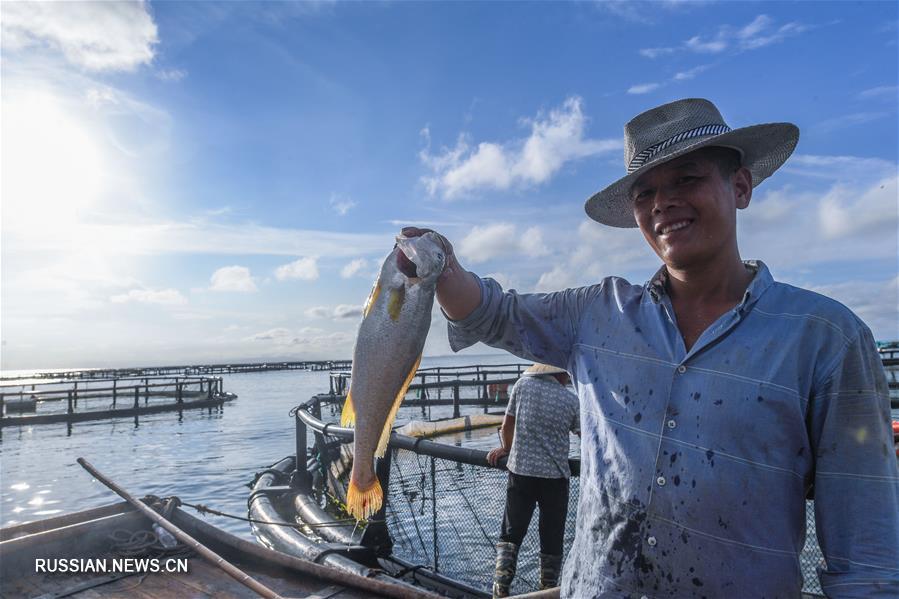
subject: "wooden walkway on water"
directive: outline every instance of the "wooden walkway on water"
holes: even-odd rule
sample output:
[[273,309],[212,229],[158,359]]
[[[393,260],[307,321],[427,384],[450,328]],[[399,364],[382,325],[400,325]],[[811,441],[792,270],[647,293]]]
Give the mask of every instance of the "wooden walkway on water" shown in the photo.
[[223,391],[221,377],[200,376],[97,378],[83,380],[61,380],[45,382],[30,380],[26,384],[5,382],[0,387],[0,427],[66,422],[70,425],[75,422],[121,418],[133,418],[137,426],[140,416],[166,412],[179,412],[196,409],[221,410],[225,402],[235,399],[236,395]]
[[351,368],[351,360],[325,360],[317,361],[268,362],[191,365],[158,366],[108,369],[90,369],[38,372],[34,374],[0,377],[0,383],[37,379],[64,380],[79,379],[108,379],[128,377],[170,376],[185,375],[206,375],[280,371],[285,370],[326,371]]

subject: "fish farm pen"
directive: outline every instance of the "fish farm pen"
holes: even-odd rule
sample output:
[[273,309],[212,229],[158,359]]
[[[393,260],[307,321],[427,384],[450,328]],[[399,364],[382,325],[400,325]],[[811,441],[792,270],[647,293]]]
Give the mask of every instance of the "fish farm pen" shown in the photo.
[[[400,419],[415,420],[392,432],[386,456],[377,460],[376,471],[386,494],[383,508],[367,522],[358,525],[343,509],[352,461],[353,429],[340,427],[338,422],[348,383],[348,372],[332,372],[329,392],[312,397],[292,411],[296,433],[296,452],[257,475],[247,502],[254,533],[262,543],[274,549],[358,573],[385,572],[452,597],[489,597],[498,536],[505,502],[506,469],[489,466],[484,449],[463,446],[458,436],[448,443],[424,438],[460,431],[470,436],[476,427],[499,427],[508,396],[507,392],[528,364],[419,369],[400,410]],[[815,534],[814,503],[806,501],[807,538],[800,559],[805,582],[803,596],[822,596],[815,568],[824,563]],[[513,593],[526,593],[538,590],[538,532],[533,522],[521,548]],[[572,473],[569,510],[565,533],[565,553],[573,540],[579,488],[580,460],[570,459]],[[497,445],[491,429],[488,438],[481,436],[491,447]]]
[[324,361],[304,361],[224,364],[159,366],[110,369],[88,369],[40,372],[23,375],[0,377],[0,383],[11,382],[34,379],[106,379],[130,377],[229,374],[291,370],[318,371],[330,371],[349,368],[352,362],[348,360],[326,360]]
[[69,423],[127,417],[134,418],[136,425],[140,416],[165,412],[179,412],[194,409],[220,410],[225,402],[235,399],[236,395],[223,391],[221,377],[197,376],[146,376],[126,378],[93,378],[81,381],[63,380],[49,382],[31,381],[25,384],[5,384],[0,387],[0,427],[64,422]]

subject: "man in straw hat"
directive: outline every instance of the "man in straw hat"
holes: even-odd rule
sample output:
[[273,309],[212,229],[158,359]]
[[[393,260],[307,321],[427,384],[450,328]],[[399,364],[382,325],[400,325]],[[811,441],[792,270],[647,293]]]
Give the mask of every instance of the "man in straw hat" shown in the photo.
[[528,368],[512,388],[500,433],[501,445],[488,453],[487,461],[496,466],[503,457],[509,456],[506,465],[509,472],[500,540],[497,544],[493,589],[493,597],[507,597],[515,575],[519,550],[529,527],[535,507],[539,505],[539,534],[540,544],[539,589],[557,587],[563,559],[563,546],[569,494],[569,432],[578,430],[578,398],[564,387],[571,381],[568,373],[560,367],[537,363]]
[[891,443],[888,389],[870,330],[849,310],[829,298],[775,281],[764,262],[741,260],[736,237],[736,213],[749,206],[753,189],[786,161],[799,139],[795,124],[775,123],[730,129],[715,106],[708,100],[688,99],[659,106],[637,116],[625,126],[625,176],[586,200],[586,213],[609,227],[637,227],[664,264],[646,284],[638,285],[613,276],[592,286],[547,294],[516,294],[464,270],[451,253],[436,295],[450,321],[450,343],[456,351],[479,340],[526,358],[562,367],[571,373],[581,403],[582,457],[577,533],[562,572],[563,597],[798,597],[803,584],[799,555],[806,537],[805,497],[814,495],[818,541],[827,561],[818,570],[823,591],[833,597],[899,597],[899,471]]

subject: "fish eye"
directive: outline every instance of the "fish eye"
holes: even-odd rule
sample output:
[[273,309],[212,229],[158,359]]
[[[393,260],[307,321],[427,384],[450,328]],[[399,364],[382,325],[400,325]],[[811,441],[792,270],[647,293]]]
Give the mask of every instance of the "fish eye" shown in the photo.
[[437,252],[437,254],[436,255],[438,260],[441,260],[445,257],[444,256],[441,252]]

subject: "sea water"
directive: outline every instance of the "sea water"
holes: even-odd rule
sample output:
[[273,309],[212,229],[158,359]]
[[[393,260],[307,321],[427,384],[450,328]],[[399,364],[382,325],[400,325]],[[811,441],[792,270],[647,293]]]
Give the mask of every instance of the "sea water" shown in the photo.
[[[295,452],[294,419],[288,414],[292,408],[329,389],[329,372],[272,371],[223,375],[223,390],[237,394],[239,398],[210,413],[199,410],[141,416],[136,426],[131,418],[78,423],[69,428],[65,423],[0,428],[0,523],[3,527],[116,502],[120,498],[76,464],[76,458],[84,457],[106,476],[138,498],[150,494],[162,497],[177,495],[184,502],[203,505],[228,513],[245,516],[249,485],[257,473]],[[502,516],[502,484],[488,488],[465,488],[467,503],[482,507],[493,506],[493,513],[477,515],[497,525]],[[470,355],[423,359],[422,367],[512,363],[518,360],[506,354],[481,356]],[[451,435],[437,441],[488,450],[497,445],[495,426]],[[398,415],[398,424],[417,419],[449,417],[452,406],[434,406],[423,417],[421,408],[403,408]],[[209,516],[211,523],[245,539],[254,539],[246,521]],[[480,413],[482,408],[464,405],[461,413]],[[337,413],[325,408],[323,420],[337,419]],[[577,440],[572,436],[572,455],[577,455]],[[484,574],[489,577],[489,559],[485,559]],[[898,372],[894,369],[887,374],[895,381]],[[899,410],[893,410],[893,418],[899,418]],[[309,430],[307,446],[312,444]]]
[[[2,428],[0,434],[0,523],[3,527],[120,501],[117,496],[75,463],[82,456],[103,474],[138,498],[150,494],[162,497],[174,495],[191,504],[203,504],[220,511],[245,516],[249,487],[256,473],[295,452],[294,419],[288,415],[292,408],[329,389],[329,372],[271,371],[254,373],[223,375],[223,390],[239,395],[236,400],[226,403],[221,411],[193,410],[141,416],[136,426],[131,418],[75,423],[70,430],[65,423]],[[483,356],[455,356],[423,359],[422,367],[512,363],[520,360],[506,354]],[[489,450],[498,443],[494,427],[459,437],[467,445]],[[210,519],[217,526],[247,539],[253,539],[248,522],[217,517]],[[422,417],[420,408],[407,408],[398,415],[398,423]],[[451,416],[451,405],[432,408],[431,418]],[[462,414],[483,411],[476,407],[462,406]]]

